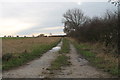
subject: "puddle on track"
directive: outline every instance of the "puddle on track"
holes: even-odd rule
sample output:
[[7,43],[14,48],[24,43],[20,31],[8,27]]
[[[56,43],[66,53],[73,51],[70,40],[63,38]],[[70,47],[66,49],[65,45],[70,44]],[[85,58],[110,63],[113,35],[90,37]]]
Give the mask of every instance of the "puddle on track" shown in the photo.
[[51,52],[56,52],[60,50],[61,49],[62,41],[55,47],[54,47],[50,50],[48,51]]

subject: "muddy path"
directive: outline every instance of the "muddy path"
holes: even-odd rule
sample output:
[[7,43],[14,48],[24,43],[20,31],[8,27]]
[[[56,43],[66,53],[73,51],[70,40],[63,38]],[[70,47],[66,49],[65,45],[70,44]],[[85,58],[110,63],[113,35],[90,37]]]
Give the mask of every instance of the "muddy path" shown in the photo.
[[44,78],[45,76],[46,75],[42,72],[45,72],[46,68],[48,68],[51,64],[51,63],[57,56],[57,52],[61,49],[62,41],[58,44],[58,45],[42,55],[41,57],[28,63],[25,65],[20,67],[13,70],[11,70],[3,72],[2,77],[5,78]]
[[76,50],[72,44],[70,44],[70,49],[71,49],[69,54],[66,55],[70,57],[70,62],[73,64],[67,67],[61,67],[63,68],[59,71],[54,71],[57,73],[54,73],[54,76],[52,75],[54,78],[111,78],[112,76],[95,68],[95,67],[90,66],[90,64],[87,60],[82,57],[83,56],[78,55]]

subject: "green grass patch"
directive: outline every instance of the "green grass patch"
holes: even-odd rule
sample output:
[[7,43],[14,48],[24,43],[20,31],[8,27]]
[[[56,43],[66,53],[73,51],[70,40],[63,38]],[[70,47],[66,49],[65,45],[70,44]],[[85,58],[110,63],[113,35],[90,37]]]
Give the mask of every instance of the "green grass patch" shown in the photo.
[[64,38],[63,39],[63,43],[61,47],[61,51],[60,49],[59,53],[69,53],[70,48],[69,41],[68,39]]
[[85,50],[85,48],[88,49],[89,48],[89,44],[88,46],[81,43],[79,45],[77,42],[73,41],[72,42],[77,50],[78,52],[79,53],[84,56],[87,60],[91,62],[91,64],[105,71],[106,72],[108,72],[112,74],[113,75],[119,75],[120,74],[120,70],[118,68],[118,64],[113,63],[112,61],[108,61],[104,60],[105,59],[101,57],[97,57],[95,53],[94,53],[89,50],[90,51]]
[[69,64],[69,60],[68,62],[69,57],[66,57],[68,56],[61,54],[63,55],[59,55],[56,59],[56,60],[52,62],[50,70],[57,70],[61,69],[62,66],[68,66]]
[[38,57],[42,56],[42,54],[46,52],[58,44],[60,41],[57,41],[57,42],[49,44],[48,46],[48,44],[40,45],[34,47],[31,53],[26,53],[28,52],[24,53],[23,53],[16,57],[14,57],[7,61],[3,61],[2,66],[3,70],[8,70],[12,68],[20,66],[28,62],[29,61],[30,61]]

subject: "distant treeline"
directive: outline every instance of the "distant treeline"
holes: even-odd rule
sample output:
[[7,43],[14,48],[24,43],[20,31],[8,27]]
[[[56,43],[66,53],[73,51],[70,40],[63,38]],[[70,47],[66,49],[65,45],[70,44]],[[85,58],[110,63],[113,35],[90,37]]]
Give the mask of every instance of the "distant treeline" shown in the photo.
[[66,35],[51,35],[53,36],[48,36],[51,37],[66,37]]
[[14,36],[10,36],[12,35],[6,36],[5,34],[4,38],[24,38],[22,37],[26,38],[37,37],[66,37],[66,35],[53,35],[47,36],[43,34],[39,34],[41,35],[35,36],[34,35],[30,37],[26,36],[20,37],[22,36],[17,35],[16,37]]

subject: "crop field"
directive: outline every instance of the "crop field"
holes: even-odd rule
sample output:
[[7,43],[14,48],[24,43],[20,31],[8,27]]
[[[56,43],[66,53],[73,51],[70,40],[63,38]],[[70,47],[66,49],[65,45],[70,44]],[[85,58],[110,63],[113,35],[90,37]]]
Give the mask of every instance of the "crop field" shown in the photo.
[[49,50],[53,47],[57,45],[61,38],[59,37],[40,37],[38,38],[4,38],[2,41],[2,56],[3,64],[2,66],[3,70],[11,69],[11,68],[19,66],[25,63],[38,57],[42,56],[42,54]]
[[3,55],[9,53],[11,53],[15,55],[18,54],[25,52],[29,52],[28,53],[32,51],[33,48],[37,46],[42,45],[50,44],[56,42],[61,38],[59,37],[41,37],[39,38],[25,38],[21,39],[23,38],[20,38],[16,39],[18,38],[14,39],[3,39],[2,42],[2,53]]

